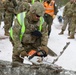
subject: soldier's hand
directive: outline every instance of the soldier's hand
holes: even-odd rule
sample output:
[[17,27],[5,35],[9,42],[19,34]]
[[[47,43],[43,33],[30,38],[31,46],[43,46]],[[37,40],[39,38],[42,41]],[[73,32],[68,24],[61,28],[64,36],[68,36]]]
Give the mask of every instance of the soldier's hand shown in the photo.
[[37,56],[38,55],[42,57],[46,57],[48,53],[48,48],[46,46],[43,46],[39,47],[39,48],[37,52]]

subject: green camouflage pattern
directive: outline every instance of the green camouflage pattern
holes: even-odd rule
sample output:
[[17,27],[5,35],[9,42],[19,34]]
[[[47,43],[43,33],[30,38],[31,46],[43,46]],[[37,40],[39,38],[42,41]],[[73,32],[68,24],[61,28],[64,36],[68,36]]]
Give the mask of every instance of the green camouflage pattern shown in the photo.
[[5,8],[4,7],[4,2],[3,4],[2,0],[0,0],[0,12],[3,12]]
[[5,10],[4,16],[5,14],[4,21],[5,26],[4,24],[5,35],[8,36],[9,36],[9,30],[12,25],[13,21],[14,15],[13,11],[15,7],[12,1],[6,0],[4,4]]
[[72,5],[74,4],[69,1],[66,5],[65,5],[63,13],[64,25],[63,24],[62,29],[64,32],[67,26],[67,24],[69,24],[68,28],[68,32],[70,32],[71,24],[72,11],[71,8],[72,10]]
[[[15,22],[13,28],[13,41],[12,39],[13,47],[13,53],[12,58],[13,62],[17,61],[22,63],[23,58],[22,60],[19,56],[20,55],[22,51],[28,52],[32,49],[35,49],[36,50],[41,47],[48,53],[47,43],[48,41],[48,24],[47,26],[45,22],[43,23],[41,32],[42,36],[41,38],[37,38],[36,36],[32,36],[31,33],[32,32],[35,30],[39,30],[40,20],[38,21],[32,21],[31,16],[30,12],[31,14],[33,12],[29,11],[27,14],[26,12],[26,18],[23,20],[25,20],[25,24],[26,30],[23,36],[23,38],[21,42],[20,39],[20,35],[21,29],[21,25],[19,25],[19,23],[17,19],[15,19]],[[36,10],[39,9],[38,6]],[[41,8],[40,6],[40,10],[43,10]],[[25,55],[26,57],[26,54]]]
[[[7,0],[4,4],[6,10],[5,11],[5,17],[4,21],[5,25],[4,27],[5,31],[5,35],[7,35],[8,37],[9,33],[10,32],[8,32],[11,26],[12,26],[13,20],[15,15],[26,10],[29,10],[30,7],[28,3],[26,2],[20,2],[16,4],[18,5],[15,4],[11,1],[9,1]],[[15,1],[16,0],[14,0],[14,1]]]
[[71,10],[73,3],[69,2],[65,5],[65,6],[63,14],[63,16],[71,17],[72,15],[72,8]]
[[20,1],[22,2],[18,2],[18,3],[14,10],[12,11],[16,14],[17,14],[24,11],[29,11],[30,7],[30,5],[26,2]]
[[69,36],[74,36],[76,28],[76,3],[73,3],[72,9],[73,13],[72,16],[71,27],[70,32],[71,30],[71,35]]
[[5,11],[4,24],[5,24],[4,27],[5,31],[5,35],[9,36],[7,35],[9,35],[9,30],[12,25],[14,16],[15,15],[7,11]]
[[[69,25],[68,30],[69,33],[70,31],[70,37],[74,37],[75,29],[75,18],[73,16],[74,13],[75,14],[75,12],[74,8],[76,8],[75,5],[76,5],[73,1],[69,1],[65,6],[63,14],[64,22],[64,24],[62,28],[63,32],[66,28],[68,22]],[[74,15],[74,16],[75,16],[75,15]]]

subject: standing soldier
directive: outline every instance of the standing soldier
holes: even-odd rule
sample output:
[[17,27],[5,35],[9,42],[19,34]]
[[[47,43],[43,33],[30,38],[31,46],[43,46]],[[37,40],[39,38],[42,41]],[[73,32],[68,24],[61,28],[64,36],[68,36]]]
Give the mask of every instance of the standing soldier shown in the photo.
[[[12,11],[17,5],[15,0],[7,0],[5,3],[5,9],[6,7],[5,13],[4,22],[5,26],[4,24],[5,34],[7,36],[9,36],[9,29],[12,25],[14,16],[15,15]],[[15,2],[14,3],[14,1],[15,1]]]
[[[42,52],[41,54],[44,54],[42,55],[47,56],[48,52],[47,44],[48,40],[48,25],[46,25],[45,21],[43,24],[40,20],[40,17],[43,15],[44,11],[44,6],[39,2],[35,2],[30,8],[29,12],[26,13],[26,17],[25,14],[25,12],[18,14],[18,16],[16,20],[15,18],[15,22],[13,27],[10,33],[11,34],[12,40],[11,39],[13,46],[13,52],[12,59],[13,63],[16,62],[18,62],[23,63],[23,59],[21,59],[25,57],[23,56],[28,56],[28,52],[31,50],[36,50],[36,52],[39,48]],[[20,14],[21,15],[24,15],[22,16],[21,17],[20,19]],[[13,66],[16,66],[14,63]]]
[[70,15],[72,15],[71,27],[70,31],[71,31],[70,37],[67,38],[70,39],[74,39],[75,37],[74,36],[76,28],[76,0],[73,0],[73,3],[71,11],[74,12]]
[[53,19],[55,16],[57,12],[57,9],[55,9],[55,1],[51,0],[45,0],[44,3],[45,10],[44,19],[45,21],[48,25],[48,36],[49,36],[51,31],[51,27]]
[[64,32],[67,26],[67,24],[69,24],[68,29],[68,35],[70,35],[71,22],[72,18],[71,20],[72,17],[71,12],[72,14],[71,8],[72,10],[73,0],[70,0],[65,6],[63,14],[64,24],[62,28],[60,33],[58,34],[61,35],[64,33]]
[[29,10],[29,4],[26,2],[18,2],[18,3],[14,0],[9,0],[5,2],[5,10],[6,8],[4,21],[5,25],[4,27],[5,29],[5,35],[8,36],[9,34],[9,30],[12,25],[14,16],[17,14],[26,10]]

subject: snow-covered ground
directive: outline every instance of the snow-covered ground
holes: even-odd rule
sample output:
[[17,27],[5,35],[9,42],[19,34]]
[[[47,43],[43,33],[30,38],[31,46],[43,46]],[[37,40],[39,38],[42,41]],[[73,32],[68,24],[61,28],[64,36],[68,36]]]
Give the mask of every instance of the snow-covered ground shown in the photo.
[[[68,35],[68,33],[67,28],[63,35],[58,35],[58,34],[61,30],[60,29],[62,26],[63,25],[59,23],[57,19],[57,17],[56,17],[53,22],[52,29],[52,31],[48,40],[48,47],[52,49],[57,55],[59,55],[61,51],[62,51],[64,46],[65,46],[67,42],[70,42],[69,46],[68,46],[64,52],[60,57],[56,63],[54,64],[56,64],[63,67],[64,68],[69,70],[73,70],[76,71],[76,57],[75,59],[76,55],[76,36],[75,34],[75,39],[67,39]],[[1,60],[11,61],[12,63],[12,47],[13,49],[11,42],[9,41],[9,37],[6,39],[0,40],[0,60]],[[53,62],[54,59],[58,57],[52,57],[48,55],[44,60],[44,61],[51,62],[49,63]],[[0,37],[3,36],[4,36],[4,29],[2,28],[3,26],[3,21],[0,28]]]
[[[54,49],[54,53],[55,52],[59,55],[61,51],[62,51],[64,46],[65,46],[67,42],[70,42],[69,46],[67,48],[64,52],[60,57],[56,63],[55,64],[62,66],[63,66],[63,68],[71,70],[75,70],[76,72],[76,57],[75,59],[76,55],[76,39],[75,37],[75,39],[67,39],[68,35],[67,30],[65,31],[63,35],[58,35],[58,33],[62,30],[56,29],[53,25],[52,30],[52,32],[49,39],[48,43],[48,47],[50,47],[53,51]],[[76,37],[76,34],[75,36]]]

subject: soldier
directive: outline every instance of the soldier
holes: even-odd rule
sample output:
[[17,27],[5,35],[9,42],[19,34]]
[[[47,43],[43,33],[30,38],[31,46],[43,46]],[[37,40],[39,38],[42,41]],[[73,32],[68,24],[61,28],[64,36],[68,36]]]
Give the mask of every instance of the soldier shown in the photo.
[[59,35],[63,34],[67,26],[67,23],[69,25],[68,28],[68,35],[70,35],[71,22],[71,15],[68,13],[73,13],[71,12],[73,1],[74,0],[70,0],[65,6],[63,14],[64,24],[62,27],[61,32],[60,31]]
[[71,26],[70,33],[71,31],[70,37],[67,38],[70,39],[74,39],[76,37],[74,37],[76,26],[76,0],[73,0],[72,10],[71,8],[72,14],[71,13],[72,17]]
[[57,10],[55,6],[55,1],[51,0],[45,0],[44,3],[45,10],[44,19],[45,21],[48,25],[48,36],[49,36],[51,31],[51,27],[53,19],[55,16],[57,12]]
[[[43,16],[44,10],[44,6],[39,2],[35,2],[30,8],[29,12],[26,13],[26,18],[25,16],[25,12],[24,12],[20,14],[18,14],[18,16],[16,20],[15,18],[15,22],[13,27],[11,31],[10,32],[11,37],[12,37],[11,41],[13,45],[13,50],[12,61],[14,62],[18,62],[23,63],[23,59],[21,59],[25,57],[23,56],[28,56],[28,52],[32,49],[33,49],[37,51],[38,49],[42,50],[45,54],[47,57],[48,51],[47,45],[48,39],[48,27],[45,22],[43,24],[40,20],[40,17]],[[23,15],[20,19],[20,15],[21,15],[23,14]],[[11,35],[12,33],[13,30],[13,35]],[[14,64],[13,66],[15,66]]]
[[17,16],[15,15],[26,10],[28,10],[29,6],[27,3],[23,2],[20,3],[19,1],[18,3],[14,0],[9,0],[5,2],[5,8],[6,8],[4,21],[5,25],[4,27],[5,31],[5,35],[8,36],[9,36],[9,30],[12,25],[14,17],[15,16]]
[[[16,2],[13,3],[13,1],[16,1],[14,0],[12,1],[12,0],[7,0],[5,1],[5,5],[4,5],[6,9],[4,15],[5,17],[4,17],[4,23],[5,25],[4,25],[5,34],[6,36],[9,36],[9,29],[12,26],[12,23],[13,23],[14,13],[12,13],[12,9],[14,9],[16,5],[15,6]],[[9,7],[9,10],[8,10]],[[15,4],[14,4],[15,3]]]

